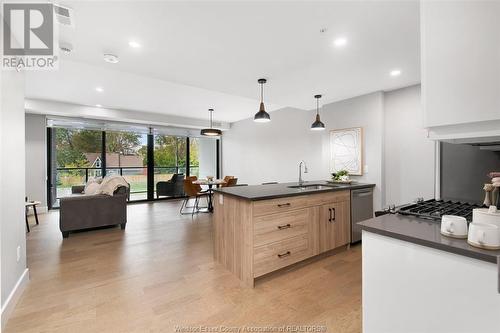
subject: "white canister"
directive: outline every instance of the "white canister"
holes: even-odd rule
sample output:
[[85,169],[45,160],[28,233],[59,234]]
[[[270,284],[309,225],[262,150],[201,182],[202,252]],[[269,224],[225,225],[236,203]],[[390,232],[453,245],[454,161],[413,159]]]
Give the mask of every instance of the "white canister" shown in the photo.
[[463,217],[451,215],[443,215],[441,221],[441,234],[449,237],[458,238],[463,238],[463,239],[467,238],[468,233],[468,229],[467,220]]
[[500,236],[499,227],[493,224],[477,223],[474,222],[469,225],[469,232],[467,241],[470,245],[481,248],[485,249],[494,250],[500,249]]
[[475,223],[491,224],[496,225],[499,229],[499,233],[500,231],[500,213],[495,206],[490,206],[490,208],[478,208],[473,210],[473,218],[472,222]]

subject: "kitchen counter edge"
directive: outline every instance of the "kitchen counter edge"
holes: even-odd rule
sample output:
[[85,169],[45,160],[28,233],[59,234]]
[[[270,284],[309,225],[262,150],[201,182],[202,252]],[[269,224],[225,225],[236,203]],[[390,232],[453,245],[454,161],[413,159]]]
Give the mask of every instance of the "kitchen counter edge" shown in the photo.
[[[214,192],[222,194],[236,197],[241,199],[253,201],[275,199],[296,196],[307,195],[321,193],[368,188],[374,188],[376,184],[363,183],[343,184],[339,184],[335,187],[317,190],[302,190],[289,188],[289,186],[297,186],[299,183],[278,183],[280,184],[262,185],[238,186],[214,189]],[[305,185],[318,184],[327,186],[329,183],[325,181],[308,181],[303,183]]]
[[457,239],[444,236],[440,234],[440,223],[436,222],[409,216],[388,214],[358,223],[362,230],[389,237],[436,249],[459,255],[488,262],[495,264],[500,264],[500,250],[487,250],[474,247],[468,244],[466,239]]

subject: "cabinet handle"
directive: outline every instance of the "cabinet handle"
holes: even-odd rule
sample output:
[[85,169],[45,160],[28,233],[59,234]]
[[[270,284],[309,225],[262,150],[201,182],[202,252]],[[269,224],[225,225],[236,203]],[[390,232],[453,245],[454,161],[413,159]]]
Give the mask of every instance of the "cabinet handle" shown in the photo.
[[331,209],[333,213],[332,222],[335,222],[336,217],[336,213],[335,208],[333,208]]
[[329,209],[329,222],[333,221],[332,220],[332,211],[330,207]]
[[283,204],[279,204],[276,206],[280,207],[284,207],[291,206],[291,204],[289,203],[285,203]]
[[291,253],[292,252],[288,251],[286,252],[282,254],[280,254],[276,255],[280,258],[282,258],[287,257],[291,255]]
[[291,228],[291,225],[289,224],[285,224],[287,225],[281,225],[277,227],[280,231],[281,230]]

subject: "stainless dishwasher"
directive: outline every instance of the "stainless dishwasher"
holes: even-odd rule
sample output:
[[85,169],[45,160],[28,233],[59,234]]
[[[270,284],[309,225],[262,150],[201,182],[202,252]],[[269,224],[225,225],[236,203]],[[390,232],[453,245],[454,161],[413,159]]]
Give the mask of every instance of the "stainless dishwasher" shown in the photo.
[[351,190],[351,243],[353,243],[361,241],[361,228],[356,223],[369,219],[373,217],[373,188],[364,188],[362,189]]

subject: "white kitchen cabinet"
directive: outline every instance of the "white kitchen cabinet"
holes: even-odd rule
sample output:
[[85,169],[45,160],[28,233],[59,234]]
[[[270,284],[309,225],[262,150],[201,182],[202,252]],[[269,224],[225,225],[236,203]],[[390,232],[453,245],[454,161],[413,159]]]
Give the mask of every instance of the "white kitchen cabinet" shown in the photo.
[[[495,120],[500,121],[500,2],[494,1],[421,1],[421,52],[422,74],[422,96],[424,115],[424,126],[431,129],[441,126],[459,125],[458,132],[468,131],[466,124]],[[481,128],[475,130],[480,136]]]
[[414,333],[420,332],[431,333],[487,333],[500,332],[500,324],[497,317],[500,312],[500,295],[498,291],[498,268],[495,264],[373,233],[364,230],[362,236],[363,248],[362,255],[363,333],[399,333],[403,332]]

